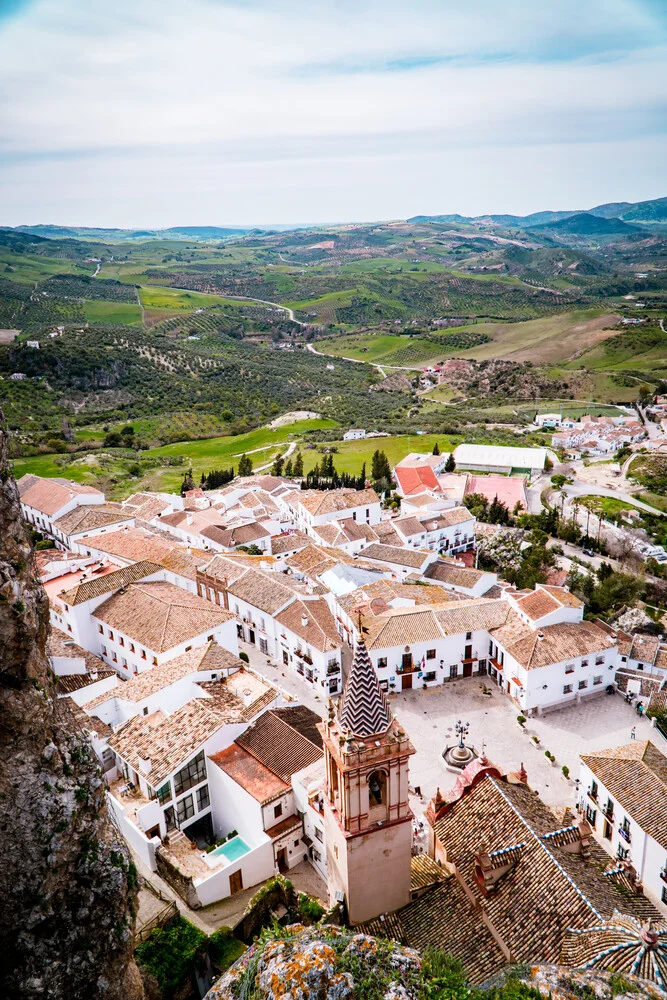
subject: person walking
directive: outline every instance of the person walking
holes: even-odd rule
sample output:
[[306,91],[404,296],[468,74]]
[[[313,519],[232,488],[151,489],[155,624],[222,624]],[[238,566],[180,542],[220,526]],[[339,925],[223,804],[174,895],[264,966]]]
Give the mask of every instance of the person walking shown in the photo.
[[630,736],[631,740],[635,740],[636,738],[636,728],[634,725],[631,730]]

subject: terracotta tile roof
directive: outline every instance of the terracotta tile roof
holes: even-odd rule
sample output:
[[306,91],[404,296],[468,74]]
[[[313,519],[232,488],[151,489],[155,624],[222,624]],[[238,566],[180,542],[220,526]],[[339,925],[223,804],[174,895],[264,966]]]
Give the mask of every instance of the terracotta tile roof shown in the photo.
[[418,605],[438,605],[449,604],[456,600],[458,596],[446,592],[441,588],[435,585],[413,584],[396,580],[388,580],[382,579],[370,584],[365,585],[337,598],[337,605],[348,614],[359,605],[368,605],[363,614],[380,614],[384,611],[374,611],[377,601],[385,612],[389,609],[391,602],[397,599],[401,599],[414,601]]
[[406,515],[398,518],[392,522],[394,529],[404,537],[409,537],[415,535],[424,535],[428,530],[416,515]]
[[420,854],[411,857],[411,891],[422,889],[446,880],[452,876],[448,872],[432,858],[426,854]]
[[209,554],[203,550],[194,548],[191,549],[181,548],[175,546],[158,560],[164,568],[175,574],[194,581],[196,578],[196,570],[207,558]]
[[300,532],[293,532],[295,533],[273,536],[272,542],[272,554],[279,555],[285,552],[290,552],[303,548],[311,543],[310,535]]
[[[608,918],[619,905],[638,916],[657,916],[657,911],[645,897],[624,895],[602,874],[609,858],[606,853],[591,837],[586,857],[565,845],[561,847],[545,836],[559,827],[554,816],[532,789],[523,784],[513,784],[486,774],[464,793],[435,825],[435,835],[446,852],[448,862],[454,863],[475,898],[481,903],[517,962],[558,962],[567,927],[584,928]],[[483,898],[475,879],[475,854],[481,850],[501,849],[525,842],[517,862],[497,881],[493,891]],[[461,919],[459,936],[473,936],[482,921],[471,912],[468,920]],[[468,970],[476,981],[481,981],[483,970],[473,965]],[[439,920],[449,920],[444,911]],[[407,924],[401,910],[401,923]]]
[[[225,719],[212,709],[201,699],[194,699],[169,716],[156,712],[148,716],[136,716],[108,740],[110,748],[134,769],[148,780],[152,787],[156,788],[225,724]],[[146,760],[150,761],[150,770],[144,770]]]
[[112,691],[102,694],[86,705],[86,711],[90,712],[109,701],[116,698],[137,704],[159,691],[196,672],[207,670],[215,671],[236,670],[243,667],[242,661],[217,643],[213,642],[191,650],[178,656],[164,664],[159,665],[135,675],[127,681],[123,681]]
[[168,553],[172,551],[177,544],[172,536],[166,536],[166,532],[161,534],[156,530],[136,526],[132,528],[125,528],[91,539],[89,548],[133,562],[145,560],[150,560],[157,563]]
[[115,671],[111,669],[100,659],[71,640],[68,634],[52,626],[48,635],[46,650],[49,657],[82,659],[85,663],[86,672],[81,674],[56,675],[56,692],[60,695],[66,695],[112,676],[117,676]]
[[630,975],[654,983],[663,991],[667,990],[667,920],[652,921],[649,929],[633,916],[616,911],[608,921],[586,929],[568,929],[563,943],[562,962],[571,968],[602,970],[622,975]]
[[327,570],[340,563],[354,564],[358,562],[347,556],[339,550],[316,545],[312,543],[292,555],[285,558],[285,564],[295,571],[311,578],[319,576]]
[[81,604],[91,599],[127,586],[148,576],[160,572],[161,567],[153,562],[142,561],[99,576],[92,576],[84,580],[69,590],[61,592],[58,596],[65,603],[73,606]]
[[582,601],[574,594],[565,587],[552,585],[540,584],[537,588],[547,592],[563,606],[574,608],[579,608],[584,606],[584,602]]
[[452,877],[399,911],[397,915],[404,937],[404,943],[422,952],[431,949],[448,952],[461,962],[471,981],[476,984],[482,983],[500,970],[506,961],[500,948],[478,914],[474,914],[469,900],[457,879]]
[[417,569],[422,566],[429,553],[424,551],[416,551],[396,546],[392,546],[378,543],[372,543],[364,549],[362,554],[364,559],[409,567]]
[[581,755],[581,759],[624,810],[638,823],[641,828],[667,850],[667,759],[650,740],[637,740],[623,746]]
[[279,711],[269,709],[236,739],[236,743],[283,781],[288,782],[293,774],[323,757],[322,749],[280,715]]
[[382,544],[399,546],[402,545],[402,540],[394,527],[393,521],[385,520],[373,526],[373,529],[378,539]]
[[430,579],[453,586],[459,586],[467,588],[472,588],[486,575],[484,571],[460,567],[440,560],[429,565],[423,575],[428,579]]
[[379,937],[394,940],[400,943],[405,943],[405,934],[397,912],[380,915],[374,920],[358,925],[357,929],[360,933],[364,933],[375,937]]
[[[227,587],[230,595],[237,598],[270,615],[276,614],[287,602],[292,600],[300,588],[296,581],[291,581],[289,577],[282,573],[267,573],[260,570],[247,569]],[[294,582],[294,586],[289,585]]]
[[281,625],[300,637],[306,644],[324,652],[329,652],[341,648],[343,642],[336,628],[335,621],[327,604],[323,599],[319,598],[314,600],[303,601],[297,599],[275,616],[275,620]]
[[78,496],[85,495],[95,495],[103,497],[102,492],[91,487],[61,479],[50,479],[35,477],[36,481],[30,483],[27,488],[20,492],[20,498],[22,503],[48,516],[53,515],[65,505]]
[[432,468],[427,465],[416,467],[405,467],[397,466],[394,470],[394,475],[397,481],[402,494],[409,497],[412,493],[417,494],[422,494],[425,489],[431,489],[439,492],[440,489],[437,478]]
[[297,495],[296,500],[305,510],[314,515],[319,515],[341,511],[357,507],[369,506],[380,501],[373,488],[363,490],[341,489],[321,491],[315,490],[308,490],[300,491]]
[[58,695],[67,695],[96,683],[101,680],[117,676],[116,671],[104,667],[93,677],[90,673],[80,674],[61,675],[57,678],[56,687],[56,691]]
[[263,805],[284,794],[290,789],[290,785],[277,776],[256,758],[237,743],[232,743],[229,747],[213,755],[209,759],[228,775],[257,801]]
[[538,589],[517,601],[517,605],[520,611],[534,621],[546,616],[556,611],[561,607],[560,603],[545,591]]
[[257,522],[252,522],[229,527],[221,525],[211,525],[202,529],[200,533],[202,537],[207,538],[225,547],[230,548],[241,545],[250,545],[260,539],[270,537],[270,532]]
[[505,622],[510,611],[508,602],[503,599],[472,598],[467,601],[458,602],[450,608],[440,610],[435,613],[439,624],[445,634],[450,635],[469,631],[488,630],[498,626]]
[[[524,625],[525,633],[514,638],[501,629],[494,633],[494,637],[514,659],[526,669],[534,669],[564,661],[573,658],[604,652],[615,647],[616,643],[590,622],[584,621],[573,623],[561,623],[547,626],[534,631]],[[513,630],[516,637],[518,630],[517,625]]]
[[169,510],[170,504],[166,501],[158,497],[151,496],[147,496],[143,502],[137,505],[131,505],[126,500],[124,504],[127,510],[134,509],[134,516],[145,521],[150,521],[158,517],[164,512]]
[[94,617],[111,628],[115,628],[154,652],[161,653],[217,627],[234,618],[231,613],[201,598],[170,583],[156,581],[132,584],[106,601],[94,611]]
[[37,483],[40,482],[40,477],[33,474],[25,474],[16,481],[17,489],[20,497],[24,496],[24,493]]
[[298,815],[293,815],[282,820],[278,823],[266,829],[265,832],[273,841],[275,841],[285,836],[289,833],[293,833],[298,830],[303,831],[303,825],[301,820]]
[[77,507],[53,522],[53,527],[68,536],[77,533],[93,530],[126,521],[134,517],[131,513],[122,509],[119,505],[105,503],[97,505],[86,505]]
[[322,736],[318,727],[321,722],[320,717],[306,706],[295,704],[272,709],[273,714],[279,719],[286,723],[317,747],[322,748],[323,744]]
[[368,649],[382,649],[408,645],[415,642],[435,640],[443,637],[444,633],[440,627],[434,610],[419,607],[390,609],[370,621],[364,621]]

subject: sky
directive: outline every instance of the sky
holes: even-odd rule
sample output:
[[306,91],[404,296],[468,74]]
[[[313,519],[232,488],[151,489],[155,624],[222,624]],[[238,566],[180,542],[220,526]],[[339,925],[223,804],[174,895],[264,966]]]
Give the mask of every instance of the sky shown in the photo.
[[0,225],[38,224],[157,228],[180,225],[250,225],[326,223],[406,218],[416,214],[514,213],[585,208],[611,201],[638,201],[667,195],[667,0],[475,0],[314,0],[0,0]]

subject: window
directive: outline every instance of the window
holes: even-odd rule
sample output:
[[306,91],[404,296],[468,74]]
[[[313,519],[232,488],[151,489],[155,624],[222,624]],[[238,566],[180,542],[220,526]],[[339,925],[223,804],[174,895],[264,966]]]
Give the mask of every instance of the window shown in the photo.
[[377,667],[380,668],[386,668],[387,666],[387,658],[385,657],[378,657],[377,663]]
[[368,780],[369,796],[369,806],[371,809],[376,806],[386,804],[387,782],[386,774],[382,771],[377,770],[371,773]]
[[581,660],[581,666],[584,667],[588,666],[589,662],[587,658],[585,658]]
[[578,689],[581,690],[587,688],[587,681],[585,680],[580,680],[578,683]]
[[204,752],[202,751],[180,770],[174,777],[174,784],[175,794],[178,795],[206,779],[206,768]]
[[264,654],[268,653],[268,644],[266,638],[259,638],[259,644],[260,652]]
[[135,647],[133,643],[131,642],[130,641],[129,648],[130,652],[135,652]]
[[662,890],[661,895],[661,899],[662,903],[666,903],[667,905],[667,887],[663,887]]
[[213,635],[210,635],[209,637],[208,635],[206,641],[209,642],[213,641]]
[[190,645],[185,647],[185,652],[191,651],[192,647],[192,645]]
[[629,852],[629,848],[624,848],[619,844],[617,848],[617,856],[619,860],[624,860],[628,858]]
[[146,658],[146,652],[147,651],[143,650],[141,652],[141,658],[145,660]]
[[593,683],[594,685],[598,685],[602,684],[603,680],[603,679],[602,675],[595,675],[593,679]]
[[437,658],[436,657],[436,650],[434,649],[428,649],[426,652],[426,659],[428,660]]
[[102,654],[104,656],[108,655],[107,654],[107,650],[106,646],[103,645],[101,648]]
[[148,715],[149,711],[148,706],[144,706],[143,711],[143,715],[146,716]]
[[586,806],[586,818],[588,822],[593,830],[595,828],[596,818],[596,813],[597,811],[590,806]]
[[574,672],[574,665],[572,664],[567,664],[565,668],[565,673],[568,674]]
[[274,818],[279,818],[282,814],[283,808],[281,802],[274,807]]
[[111,640],[115,639],[114,638],[114,636],[113,631],[109,630],[108,631],[108,638]]
[[98,625],[98,632],[102,634],[104,633],[104,630],[102,625]]
[[168,801],[172,798],[171,786],[171,782],[167,782],[163,785],[157,789],[157,799],[161,805]]
[[198,812],[208,807],[210,803],[210,799],[208,785],[205,785],[197,790],[197,804]]
[[157,666],[158,661],[156,656],[153,656],[152,659],[152,664],[156,666]]
[[468,641],[472,640],[472,633],[473,632],[469,631],[467,632],[466,633],[466,641]]
[[118,641],[120,646],[124,646],[124,638],[121,636],[120,636]]
[[112,654],[112,658],[113,662],[117,662],[117,655],[115,651],[113,651]]
[[171,806],[166,809],[164,814],[165,816],[166,830],[168,832],[176,828],[176,823],[175,814],[173,806]]
[[319,841],[323,841],[323,831],[318,827],[314,827],[315,836]]
[[449,673],[450,678],[456,678],[458,673],[458,666],[455,664],[451,665],[450,664]]
[[563,694],[567,694],[572,693],[573,688],[571,684],[567,684],[563,686]]
[[436,680],[436,671],[430,671],[423,674],[422,678],[424,682],[430,682]]
[[596,665],[600,665],[604,663],[605,659],[604,655],[600,654],[595,656],[595,663]]
[[177,815],[179,824],[182,824],[184,820],[186,820],[194,815],[194,804],[192,795],[187,795],[177,803]]
[[597,781],[593,779],[591,782],[589,793],[593,799],[597,799],[598,793],[598,785]]

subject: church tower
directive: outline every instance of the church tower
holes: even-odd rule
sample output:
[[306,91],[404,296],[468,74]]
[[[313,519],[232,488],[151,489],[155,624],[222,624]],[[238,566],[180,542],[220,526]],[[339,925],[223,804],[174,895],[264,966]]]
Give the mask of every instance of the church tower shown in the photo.
[[412,818],[408,797],[409,758],[415,751],[406,734],[394,718],[380,686],[364,642],[360,636],[349,676],[335,714],[331,706],[328,720],[321,725],[325,753],[326,785],[324,806],[328,883],[330,904],[344,896],[350,923],[354,925],[398,909],[410,901],[410,877],[412,838]]

